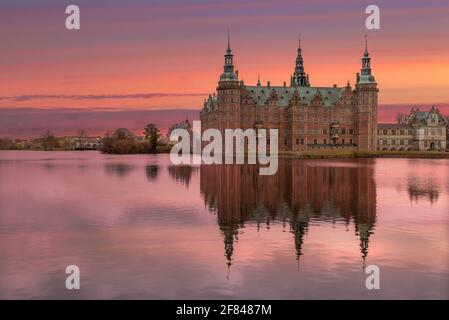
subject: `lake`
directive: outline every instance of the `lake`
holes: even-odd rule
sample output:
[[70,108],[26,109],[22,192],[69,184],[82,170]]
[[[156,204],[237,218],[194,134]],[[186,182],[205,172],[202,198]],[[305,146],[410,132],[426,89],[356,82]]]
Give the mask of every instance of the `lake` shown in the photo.
[[[449,159],[357,159],[307,160],[280,159],[278,174],[271,176],[260,176],[256,165],[171,166],[168,155],[104,155],[97,152],[50,152],[0,151],[0,299],[44,298],[81,299],[311,299],[319,298],[385,299],[449,299]],[[65,269],[68,265],[78,265],[81,277],[81,290],[67,290]],[[380,290],[366,290],[365,266],[378,265],[380,272]]]

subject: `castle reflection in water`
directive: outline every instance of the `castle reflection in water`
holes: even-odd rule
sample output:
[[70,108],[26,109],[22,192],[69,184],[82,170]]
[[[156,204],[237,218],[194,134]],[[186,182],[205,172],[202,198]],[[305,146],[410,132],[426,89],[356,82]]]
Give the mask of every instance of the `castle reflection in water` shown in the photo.
[[268,226],[273,223],[280,223],[291,232],[295,247],[297,260],[302,255],[303,247],[306,243],[305,236],[309,230],[309,225],[315,221],[327,223],[340,223],[350,230],[352,225],[355,234],[354,241],[359,241],[361,257],[364,261],[368,254],[370,237],[373,233],[376,220],[376,185],[374,179],[374,167],[370,160],[365,159],[359,163],[353,160],[347,162],[341,161],[337,167],[335,163],[327,165],[325,161],[295,161],[280,158],[279,169],[275,176],[260,176],[258,165],[203,165],[200,169],[200,188],[204,201],[210,212],[217,214],[218,224],[224,238],[225,255],[229,267],[232,263],[234,248],[238,239],[239,230],[252,223],[258,228],[262,225]]

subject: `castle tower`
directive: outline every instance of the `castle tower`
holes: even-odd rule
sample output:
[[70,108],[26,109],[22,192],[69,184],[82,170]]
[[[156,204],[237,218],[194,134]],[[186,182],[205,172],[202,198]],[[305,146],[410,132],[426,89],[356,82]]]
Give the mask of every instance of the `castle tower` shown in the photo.
[[372,75],[370,63],[372,62],[368,52],[368,48],[366,36],[365,37],[365,51],[362,60],[362,64],[361,73],[357,75],[355,93],[356,111],[356,130],[358,146],[358,150],[376,150],[377,138],[377,121],[378,91],[377,84],[373,75]]
[[225,55],[224,72],[221,74],[217,89],[217,102],[218,110],[221,115],[218,129],[222,131],[226,128],[240,128],[240,82],[238,79],[238,75],[234,69],[234,65],[233,60],[234,56],[231,47],[229,31],[228,32],[227,47]]
[[308,87],[310,86],[309,79],[308,75],[305,74],[304,67],[304,61],[302,57],[302,54],[301,43],[299,39],[299,44],[296,62],[295,70],[291,79],[291,86],[304,86]]

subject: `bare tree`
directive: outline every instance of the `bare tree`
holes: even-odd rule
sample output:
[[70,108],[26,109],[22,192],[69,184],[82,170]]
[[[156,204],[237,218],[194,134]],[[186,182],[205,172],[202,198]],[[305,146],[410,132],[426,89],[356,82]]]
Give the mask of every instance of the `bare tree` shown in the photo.
[[79,148],[82,150],[84,150],[85,146],[84,141],[85,143],[85,139],[87,136],[86,131],[84,129],[80,129],[79,131],[78,129],[78,138]]
[[47,151],[51,151],[59,146],[58,140],[50,130],[46,130],[40,139],[42,144],[42,147]]
[[148,124],[144,129],[144,131],[145,139],[149,141],[150,145],[150,152],[155,153],[156,151],[158,141],[159,143],[160,136],[160,132],[158,128],[157,128],[155,124]]
[[405,114],[403,113],[397,113],[396,116],[396,120],[398,124],[402,124],[405,123],[407,118]]

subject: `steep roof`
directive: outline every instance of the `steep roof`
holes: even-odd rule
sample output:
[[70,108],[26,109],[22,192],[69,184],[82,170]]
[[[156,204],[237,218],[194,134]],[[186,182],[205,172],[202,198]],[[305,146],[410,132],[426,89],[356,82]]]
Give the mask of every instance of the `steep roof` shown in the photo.
[[430,112],[416,111],[411,113],[414,115],[415,115],[418,120],[423,120],[427,118],[429,113]]
[[207,113],[216,109],[217,109],[217,97],[215,96],[209,96],[209,97],[204,103],[204,107],[201,111],[200,113],[202,114]]
[[435,115],[436,115],[438,120],[440,123],[444,123],[445,121],[441,114],[440,115],[439,109],[433,106],[432,106],[430,110],[431,111],[422,111],[418,109],[412,109],[409,116],[408,117],[408,122],[415,123],[424,123],[428,120],[427,119]]
[[273,91],[276,93],[278,100],[276,105],[283,107],[287,107],[297,88],[299,95],[304,103],[309,104],[318,92],[320,93],[322,97],[323,105],[328,107],[335,106],[345,88],[327,87],[302,87],[264,86],[246,86],[247,89],[251,98],[255,101],[257,106],[263,106],[268,105],[268,101]]
[[378,123],[378,129],[403,129],[410,128],[410,125],[409,125],[405,123],[397,124],[399,123]]

